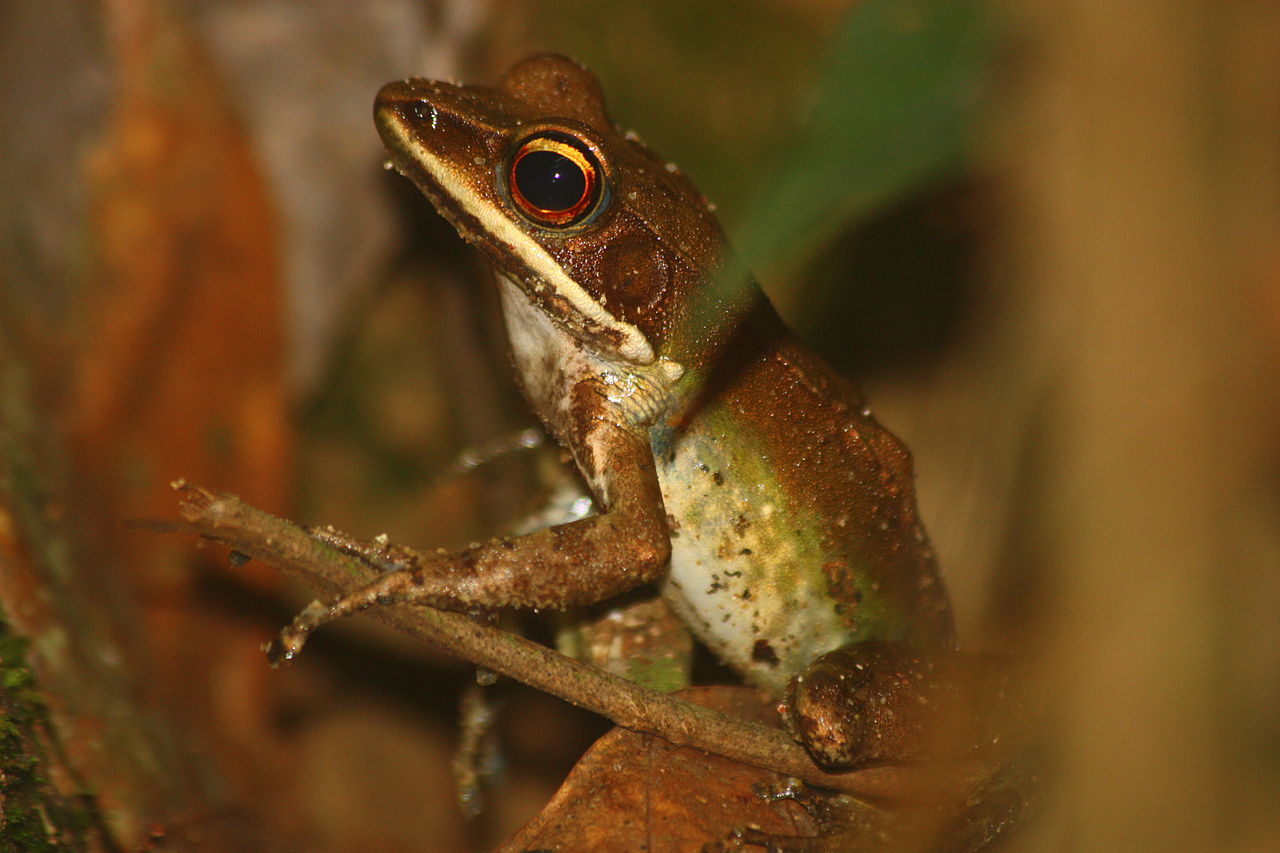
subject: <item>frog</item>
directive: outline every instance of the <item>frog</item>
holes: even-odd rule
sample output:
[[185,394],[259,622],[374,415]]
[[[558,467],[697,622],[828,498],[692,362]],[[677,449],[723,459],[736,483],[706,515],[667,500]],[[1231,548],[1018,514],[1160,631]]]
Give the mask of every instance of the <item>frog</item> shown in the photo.
[[567,455],[594,503],[594,511],[535,531],[500,536],[448,553],[328,534],[326,541],[377,566],[384,574],[358,591],[306,609],[278,639],[277,658],[290,658],[320,624],[390,601],[466,612],[587,609],[648,589],[724,666],[781,703],[791,728],[820,766],[841,769],[911,751],[881,731],[863,706],[903,692],[929,657],[956,649],[952,608],[917,507],[911,453],[870,411],[864,394],[789,332],[761,288],[733,251],[711,204],[679,169],[610,119],[599,80],[564,55],[537,54],[514,65],[494,86],[416,79],[388,83],[377,95],[373,117],[391,167],[412,181],[436,209],[493,267],[516,379],[532,411]]

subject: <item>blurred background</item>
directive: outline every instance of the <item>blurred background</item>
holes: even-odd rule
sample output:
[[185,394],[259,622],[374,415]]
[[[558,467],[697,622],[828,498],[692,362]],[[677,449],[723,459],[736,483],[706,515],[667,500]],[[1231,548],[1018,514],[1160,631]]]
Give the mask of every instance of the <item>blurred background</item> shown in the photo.
[[236,568],[189,538],[126,528],[127,520],[176,518],[173,478],[231,491],[275,514],[423,546],[454,546],[495,532],[538,500],[539,456],[517,452],[458,475],[453,460],[533,425],[511,381],[486,269],[405,180],[385,171],[369,111],[381,83],[413,75],[492,83],[512,62],[538,49],[569,53],[600,75],[614,120],[678,163],[709,199],[795,331],[869,389],[877,414],[915,450],[923,513],[939,549],[967,647],[1026,655],[1053,718],[1053,803],[1010,849],[1261,850],[1280,846],[1280,419],[1280,64],[1280,10],[1275,3],[897,0],[311,0],[0,0],[0,699],[4,850],[488,850],[535,814],[605,723],[528,690],[505,688],[504,785],[481,820],[467,823],[452,800],[456,701],[472,670],[355,618],[320,633],[293,667],[270,672],[258,647],[311,597],[255,562]]

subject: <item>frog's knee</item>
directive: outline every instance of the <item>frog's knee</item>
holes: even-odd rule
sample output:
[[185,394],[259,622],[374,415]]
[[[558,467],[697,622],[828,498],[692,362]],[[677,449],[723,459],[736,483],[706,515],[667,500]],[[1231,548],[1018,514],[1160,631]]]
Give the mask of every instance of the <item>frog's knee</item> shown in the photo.
[[789,683],[786,699],[786,721],[817,763],[828,769],[844,769],[881,761],[915,757],[933,704],[929,676],[930,664],[887,643],[870,642],[841,648],[822,656]]

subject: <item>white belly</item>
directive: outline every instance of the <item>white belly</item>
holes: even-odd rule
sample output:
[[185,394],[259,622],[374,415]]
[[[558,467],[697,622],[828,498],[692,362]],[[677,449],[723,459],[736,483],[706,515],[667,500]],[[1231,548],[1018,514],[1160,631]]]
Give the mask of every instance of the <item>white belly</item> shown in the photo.
[[667,512],[674,518],[670,572],[663,586],[664,596],[703,643],[750,682],[778,693],[792,676],[819,655],[848,643],[851,636],[827,591],[818,541],[806,519],[793,513],[758,448],[731,441],[704,423],[702,429],[684,434],[673,458],[659,461],[658,472]]

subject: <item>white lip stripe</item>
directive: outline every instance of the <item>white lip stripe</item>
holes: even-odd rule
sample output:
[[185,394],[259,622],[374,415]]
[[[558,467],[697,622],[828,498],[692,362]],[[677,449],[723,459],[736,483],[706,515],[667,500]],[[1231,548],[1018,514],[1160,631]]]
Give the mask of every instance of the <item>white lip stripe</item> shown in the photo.
[[393,123],[393,127],[403,146],[410,151],[417,162],[423,165],[446,193],[458,201],[467,212],[474,216],[489,234],[507,245],[582,316],[596,325],[616,331],[623,337],[617,349],[618,354],[627,361],[638,364],[650,364],[656,359],[652,347],[638,328],[615,318],[589,296],[554,260],[540,245],[517,227],[506,213],[489,203],[455,178],[444,162],[410,137],[403,127]]

